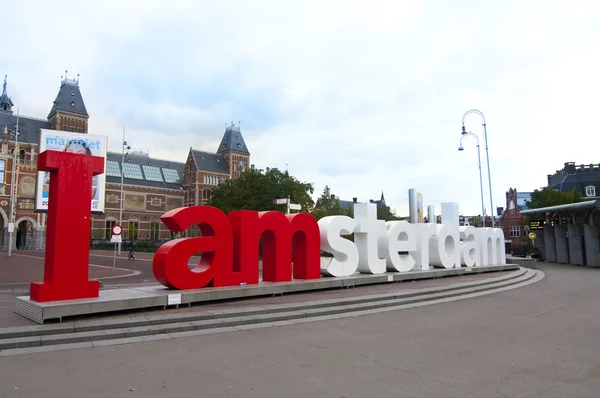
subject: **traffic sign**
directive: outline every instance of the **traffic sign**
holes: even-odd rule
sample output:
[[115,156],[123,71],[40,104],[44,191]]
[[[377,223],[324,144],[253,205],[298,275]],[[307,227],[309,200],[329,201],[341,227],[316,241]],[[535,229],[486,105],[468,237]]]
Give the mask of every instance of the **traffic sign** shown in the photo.
[[277,204],[286,204],[288,202],[288,198],[283,198],[285,199],[278,199],[274,200],[274,203]]
[[117,224],[112,227],[112,235],[121,235],[122,231],[122,227],[119,225]]
[[290,204],[289,206],[291,210],[301,210],[301,205],[299,204]]
[[528,235],[531,240],[535,240],[536,238],[536,233],[534,232],[530,232],[529,235]]
[[111,239],[111,243],[120,243],[122,242],[122,238],[121,235],[112,235]]

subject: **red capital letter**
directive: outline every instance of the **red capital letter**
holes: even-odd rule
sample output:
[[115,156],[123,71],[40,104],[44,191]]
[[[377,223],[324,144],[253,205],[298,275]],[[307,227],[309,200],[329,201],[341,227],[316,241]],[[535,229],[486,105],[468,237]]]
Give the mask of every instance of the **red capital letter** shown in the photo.
[[258,269],[258,245],[262,234],[263,240],[263,281],[276,282],[290,281],[292,277],[292,243],[294,252],[293,259],[293,278],[298,279],[320,279],[320,237],[318,225],[314,217],[310,214],[302,213],[291,215],[285,215],[276,211],[259,212],[249,211],[229,212],[234,238],[234,258],[233,269],[240,272],[249,278],[248,283],[257,283],[257,276],[253,270]]
[[[160,218],[171,231],[176,232],[184,231],[193,224],[197,224],[203,237],[174,239],[162,245],[156,253],[153,259],[153,272],[158,282],[170,288],[179,289],[198,289],[212,284],[215,273],[222,269],[231,268],[232,258],[232,233],[228,219],[222,211],[210,206],[193,206],[195,207],[179,208],[168,212]],[[198,253],[202,253],[200,262],[194,269],[190,270],[188,264],[190,257]]]
[[47,216],[47,230],[44,275],[44,282],[30,283],[30,300],[41,302],[98,297],[99,293],[99,281],[88,281],[88,274],[90,237],[90,225],[92,190],[92,176],[104,173],[104,158],[54,151],[43,151],[38,158],[38,171],[50,171],[49,202]]

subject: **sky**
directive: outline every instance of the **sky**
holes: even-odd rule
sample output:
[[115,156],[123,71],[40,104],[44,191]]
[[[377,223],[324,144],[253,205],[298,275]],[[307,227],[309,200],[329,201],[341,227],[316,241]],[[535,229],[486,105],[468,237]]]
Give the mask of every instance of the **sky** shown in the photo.
[[[325,0],[115,1],[92,2],[19,0],[2,5],[3,36],[0,54],[0,74],[8,76],[8,93],[23,115],[46,118],[66,70],[70,79],[80,73],[80,87],[90,117],[89,133],[109,136],[109,149],[118,152],[124,127],[128,143],[154,157],[184,162],[190,148],[215,152],[228,123],[241,121],[242,133],[257,168],[275,167],[286,169],[300,180],[314,183],[316,200],[326,185],[341,199],[378,200],[383,189],[387,203],[401,216],[408,216],[408,190],[414,188],[423,195],[425,205],[435,205],[439,215],[441,202],[458,202],[461,215],[481,215],[479,173],[475,138],[464,139],[464,151],[458,152],[463,115],[472,108],[483,112],[486,121],[493,207],[504,207],[509,187],[525,192],[546,186],[547,178],[567,162],[582,164],[599,163],[597,116],[600,103],[600,1],[492,1]],[[470,112],[465,119],[465,129],[479,136],[486,212],[490,212],[487,160],[481,116]]]

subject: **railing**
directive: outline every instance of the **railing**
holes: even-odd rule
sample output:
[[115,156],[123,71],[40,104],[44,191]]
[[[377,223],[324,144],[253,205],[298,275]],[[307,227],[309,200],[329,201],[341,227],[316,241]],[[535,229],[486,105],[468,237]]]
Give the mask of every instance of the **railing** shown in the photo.
[[36,166],[36,161],[30,160],[18,160],[18,164],[24,166]]

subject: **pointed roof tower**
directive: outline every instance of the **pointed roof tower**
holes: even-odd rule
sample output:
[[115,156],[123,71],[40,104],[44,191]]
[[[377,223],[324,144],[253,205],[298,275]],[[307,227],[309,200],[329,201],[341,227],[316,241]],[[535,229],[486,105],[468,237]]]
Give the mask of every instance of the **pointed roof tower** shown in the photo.
[[217,152],[221,154],[229,152],[233,152],[245,155],[250,155],[247,147],[241,134],[240,125],[235,126],[232,121],[231,125],[227,126],[225,132],[218,149]]
[[3,89],[2,94],[0,97],[0,111],[3,111],[12,113],[12,106],[15,106],[14,105],[11,99],[7,94],[7,75],[5,75],[3,85]]
[[382,204],[385,206],[386,204],[384,196],[383,190],[382,190],[380,202]]
[[57,112],[65,112],[85,117],[89,117],[79,88],[79,75],[77,75],[77,79],[67,79],[67,71],[65,71],[65,78],[61,81],[61,85],[57,96],[54,102],[51,110],[48,116],[48,120]]

